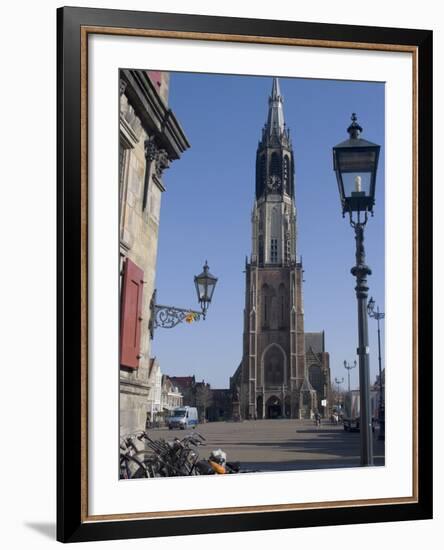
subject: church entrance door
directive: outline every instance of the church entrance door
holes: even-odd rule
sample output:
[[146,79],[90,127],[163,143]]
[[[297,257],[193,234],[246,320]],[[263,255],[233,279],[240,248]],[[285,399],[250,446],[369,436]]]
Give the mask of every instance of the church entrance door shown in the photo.
[[266,412],[267,418],[278,418],[282,416],[282,406],[281,401],[278,397],[274,396],[273,396],[268,399],[268,400],[266,404]]

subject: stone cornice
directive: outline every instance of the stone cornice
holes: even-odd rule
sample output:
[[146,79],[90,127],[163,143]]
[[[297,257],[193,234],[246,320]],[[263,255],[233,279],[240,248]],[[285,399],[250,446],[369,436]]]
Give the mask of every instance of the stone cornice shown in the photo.
[[120,389],[121,393],[143,396],[148,396],[151,386],[150,384],[144,383],[139,380],[127,380],[120,377],[119,385],[120,383]]
[[190,147],[190,145],[180,124],[171,109],[166,106],[145,71],[125,69],[121,71],[121,79],[126,82],[125,94],[140,120],[145,130],[148,135],[154,135],[158,146],[166,151],[170,160],[177,160],[184,151]]

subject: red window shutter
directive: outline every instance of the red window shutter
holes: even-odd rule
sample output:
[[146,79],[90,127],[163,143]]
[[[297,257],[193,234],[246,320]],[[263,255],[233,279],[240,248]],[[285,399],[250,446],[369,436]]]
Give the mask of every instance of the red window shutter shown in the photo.
[[143,271],[127,257],[124,266],[124,270],[122,287],[121,302],[120,337],[120,362],[121,366],[131,368],[139,368],[142,313]]

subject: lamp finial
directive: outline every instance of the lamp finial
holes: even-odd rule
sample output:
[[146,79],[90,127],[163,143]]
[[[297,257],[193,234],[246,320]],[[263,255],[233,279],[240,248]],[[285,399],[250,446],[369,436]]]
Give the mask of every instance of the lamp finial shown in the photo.
[[360,134],[363,130],[361,126],[359,125],[357,121],[357,117],[356,113],[352,113],[351,119],[352,121],[351,125],[347,128],[348,133],[350,134],[350,138],[353,139],[358,139],[360,135]]

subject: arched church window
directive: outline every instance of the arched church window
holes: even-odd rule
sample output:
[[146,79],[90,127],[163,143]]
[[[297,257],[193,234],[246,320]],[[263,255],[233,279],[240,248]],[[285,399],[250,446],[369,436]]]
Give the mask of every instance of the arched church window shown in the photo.
[[275,305],[276,299],[276,292],[274,288],[266,283],[264,283],[261,289],[262,313],[262,324],[263,328],[269,328],[271,324],[275,324],[276,312],[272,310]]
[[322,381],[322,376],[321,367],[318,365],[311,365],[309,368],[309,380],[314,389],[318,391],[321,391],[323,386]]
[[271,240],[270,247],[270,259],[271,263],[277,263],[278,259],[278,243],[277,239],[272,238]]
[[261,155],[257,157],[256,168],[256,194],[258,198],[263,194],[266,183],[266,155],[262,153]]
[[261,188],[261,192],[262,192],[265,186],[266,178],[266,157],[264,153],[261,157],[260,162],[260,172]]
[[284,382],[284,355],[281,349],[276,346],[272,346],[266,351],[264,358],[264,365],[265,381],[266,385],[275,386],[281,386]]
[[278,153],[274,152],[273,152],[271,157],[270,168],[270,174],[276,176],[281,176],[281,172],[280,159]]

